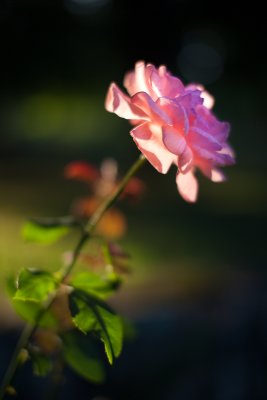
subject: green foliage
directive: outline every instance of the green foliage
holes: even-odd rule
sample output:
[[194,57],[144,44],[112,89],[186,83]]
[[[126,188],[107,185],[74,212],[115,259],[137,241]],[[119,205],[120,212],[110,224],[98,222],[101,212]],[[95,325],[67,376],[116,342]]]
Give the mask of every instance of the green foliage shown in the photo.
[[105,374],[103,365],[100,360],[100,356],[97,351],[97,348],[95,344],[94,339],[90,336],[85,336],[81,334],[77,331],[72,331],[62,335],[63,351],[63,356],[67,364],[77,373],[86,379],[94,382],[99,383],[103,382],[105,378]]
[[[41,311],[43,311],[42,307],[42,303],[39,303],[30,301],[14,299],[14,296],[16,292],[16,286],[14,280],[10,278],[7,283],[8,283],[8,292],[11,299],[12,304],[17,314],[23,319],[32,324],[35,324],[37,318]],[[45,311],[38,325],[42,327],[56,327],[58,323],[56,319],[51,312],[51,311],[47,310],[49,311]]]
[[53,364],[51,357],[48,356],[40,353],[36,351],[30,353],[32,364],[34,374],[38,376],[45,376],[52,370]]
[[101,276],[96,274],[92,272],[83,272],[75,276],[71,281],[72,286],[77,289],[82,291],[90,295],[95,296],[102,299],[105,299],[111,295],[118,287],[120,283],[120,278],[113,274],[106,277]]
[[17,392],[15,388],[12,386],[10,385],[6,387],[6,394],[9,396],[17,397],[15,396],[17,396]]
[[[70,332],[61,333],[62,344],[61,351],[64,360],[74,371],[86,379],[98,383],[103,382],[105,375],[104,370],[98,350],[99,339],[103,342],[106,355],[110,364],[114,363],[114,358],[118,357],[122,349],[124,327],[121,318],[113,312],[103,300],[112,294],[119,287],[121,280],[113,271],[103,276],[87,271],[74,276],[68,284],[70,288],[69,295],[69,303],[71,307],[73,324],[78,328]],[[23,269],[18,276],[16,282],[9,280],[9,292],[15,309],[21,317],[34,325],[60,330],[60,324],[50,309],[46,310],[48,297],[56,292],[62,277],[56,273],[52,274],[48,272],[34,269]],[[53,356],[44,354],[38,347],[29,349],[34,374],[41,376],[47,375],[53,369]]]
[[103,307],[98,306],[94,308],[94,312],[97,320],[97,329],[100,329],[99,333],[102,341],[104,342],[105,349],[108,359],[111,365],[113,362],[113,358],[119,356],[121,352],[122,348],[123,336],[123,329],[121,320],[119,316],[114,314],[108,310]]
[[36,222],[38,221],[27,221],[24,225],[22,229],[22,234],[23,238],[27,241],[35,242],[43,244],[50,244],[56,241],[67,234],[70,229],[68,226],[64,226],[51,224],[52,225]]
[[104,344],[105,351],[109,362],[112,364],[115,357],[117,357],[121,354],[123,339],[123,325],[120,317],[113,312],[104,302],[81,291],[74,291],[70,297],[73,321],[77,328],[85,334],[89,332],[95,332],[100,338]]
[[46,300],[49,295],[55,290],[57,286],[57,282],[55,277],[49,272],[32,269],[23,269],[19,274],[17,281],[17,290],[14,295],[14,300],[29,301],[36,302],[40,302]]
[[[23,319],[32,324],[35,324],[36,321],[38,316],[42,310],[40,304],[27,301],[13,300],[12,303],[15,310],[18,315]],[[39,326],[44,327],[56,327],[58,324],[57,320],[50,311],[46,311],[42,316],[41,320],[38,323]]]

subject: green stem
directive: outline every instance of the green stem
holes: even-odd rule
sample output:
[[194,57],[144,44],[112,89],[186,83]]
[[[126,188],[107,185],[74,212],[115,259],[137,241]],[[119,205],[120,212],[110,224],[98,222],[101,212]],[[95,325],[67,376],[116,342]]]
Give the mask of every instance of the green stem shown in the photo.
[[4,398],[6,391],[7,388],[10,384],[20,363],[20,359],[19,356],[21,352],[21,351],[26,345],[33,331],[32,327],[30,324],[26,324],[24,327],[19,339],[17,343],[5,375],[0,389],[0,399],[2,400]]
[[113,205],[125,188],[130,179],[134,176],[137,171],[139,170],[146,160],[146,159],[142,154],[138,159],[132,166],[121,181],[115,192],[103,202],[92,216],[89,221],[86,228],[89,235],[90,234],[91,234],[97,224],[102,217],[109,208]]
[[[141,167],[144,163],[146,159],[142,154],[138,159],[130,168],[115,191],[101,204],[89,220],[85,227],[73,253],[72,259],[68,265],[63,269],[60,278],[59,283],[63,283],[74,267],[84,245],[87,241],[98,223],[107,210],[113,205],[125,188],[129,181]],[[20,362],[19,356],[22,349],[26,347],[28,342],[45,313],[51,306],[55,300],[56,294],[48,299],[42,310],[37,317],[34,325],[26,324],[18,341],[5,375],[0,388],[0,400],[3,400],[8,386],[10,385],[12,381]]]

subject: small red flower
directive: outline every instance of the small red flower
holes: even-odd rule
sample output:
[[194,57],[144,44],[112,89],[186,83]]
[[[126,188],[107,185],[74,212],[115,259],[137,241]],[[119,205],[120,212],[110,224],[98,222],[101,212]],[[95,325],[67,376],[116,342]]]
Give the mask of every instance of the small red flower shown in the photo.
[[[88,218],[93,214],[104,199],[108,196],[112,194],[119,184],[117,169],[117,163],[111,159],[105,159],[102,163],[99,169],[94,166],[93,165],[83,161],[76,161],[69,164],[65,167],[64,174],[66,178],[78,180],[87,183],[92,194],[84,198],[78,199],[73,206],[73,213],[82,218]],[[106,237],[112,239],[120,237],[125,233],[127,226],[126,220],[124,216],[117,208],[113,207],[112,209],[108,210],[98,223],[97,231]],[[140,179],[133,177],[128,183],[120,199],[128,198],[127,199],[135,200],[139,198],[144,191],[144,184]]]

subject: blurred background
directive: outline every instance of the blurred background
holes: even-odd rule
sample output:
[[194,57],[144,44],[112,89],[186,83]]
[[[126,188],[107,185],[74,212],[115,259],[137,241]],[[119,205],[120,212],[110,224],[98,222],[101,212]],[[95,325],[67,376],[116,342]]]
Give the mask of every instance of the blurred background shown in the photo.
[[[135,62],[142,59],[157,65],[164,64],[185,82],[200,82],[216,97],[215,112],[220,119],[230,121],[232,127],[230,141],[237,153],[237,165],[226,170],[229,180],[223,184],[213,184],[201,176],[199,201],[194,205],[186,204],[177,194],[174,168],[165,176],[158,174],[149,164],[139,173],[146,187],[144,197],[136,204],[123,204],[121,208],[127,217],[128,232],[119,242],[131,256],[132,274],[113,302],[117,310],[136,323],[137,338],[125,346],[122,356],[108,374],[107,384],[100,386],[93,386],[67,372],[68,377],[62,390],[62,399],[127,400],[135,399],[176,400],[257,400],[267,398],[267,294],[266,249],[267,196],[266,185],[266,66],[266,17],[256,4],[227,6],[225,2],[208,2],[164,0],[159,2],[112,0],[0,0],[0,43],[1,53],[0,76],[0,217],[0,372],[2,376],[22,323],[14,315],[8,302],[5,287],[6,277],[24,267],[47,267],[55,271],[60,265],[62,252],[73,248],[73,237],[48,247],[23,243],[20,233],[23,222],[27,217],[68,215],[75,199],[87,194],[87,185],[64,179],[63,172],[65,165],[74,160],[84,160],[99,166],[103,159],[112,157],[117,161],[121,175],[139,155],[130,135],[128,122],[106,112],[103,105],[109,82],[116,81],[121,87],[124,73],[133,68]],[[17,386],[21,399],[38,399],[38,388],[44,388],[47,382],[41,378],[31,381],[30,370],[26,368],[17,376]]]

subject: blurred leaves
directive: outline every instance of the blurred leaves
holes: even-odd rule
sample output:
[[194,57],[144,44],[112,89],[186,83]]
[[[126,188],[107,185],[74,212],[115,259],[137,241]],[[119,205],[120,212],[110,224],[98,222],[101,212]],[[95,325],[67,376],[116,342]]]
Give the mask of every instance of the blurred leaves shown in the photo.
[[13,386],[9,385],[8,387],[7,385],[6,391],[7,395],[15,397],[17,396],[17,392],[15,388]]
[[103,277],[92,272],[86,271],[88,272],[83,272],[75,276],[71,281],[72,286],[76,289],[80,290],[90,295],[100,298],[104,299],[111,295],[118,287],[121,281],[119,277],[111,273],[109,277]]
[[89,336],[85,336],[81,334],[77,331],[66,332],[63,336],[62,334],[63,352],[63,356],[67,364],[77,373],[86,379],[94,382],[99,383],[103,382],[105,375],[104,369],[98,353],[96,348],[94,340]]
[[[118,357],[122,349],[124,327],[121,318],[113,312],[107,304],[103,301],[118,289],[122,279],[117,276],[113,269],[112,262],[112,255],[108,247],[102,245],[98,247],[105,266],[105,271],[102,275],[90,271],[82,272],[63,283],[60,270],[53,274],[46,271],[34,269],[22,269],[18,275],[16,282],[9,281],[9,290],[15,310],[21,317],[37,327],[48,328],[42,331],[38,329],[39,335],[35,336],[35,345],[29,347],[34,373],[40,376],[45,376],[52,370],[56,355],[61,355],[71,368],[86,379],[96,382],[102,382],[104,378],[104,372],[101,360],[95,349],[95,341],[100,339],[103,343],[109,364],[113,364],[114,358]],[[83,227],[74,217],[63,217],[58,219],[50,218],[26,222],[23,229],[23,235],[25,239],[41,243],[51,243],[67,233],[71,227],[76,226]],[[52,294],[51,302],[47,301]],[[76,330],[68,331],[76,326]]]
[[[32,324],[35,324],[37,318],[40,312],[43,311],[42,304],[37,302],[22,300],[14,299],[14,295],[16,294],[16,286],[14,280],[10,278],[7,283],[8,285],[8,291],[13,306],[17,314],[23,319]],[[46,327],[54,327],[58,325],[57,320],[51,312],[50,309],[43,314],[42,318],[39,322],[39,326]]]
[[37,270],[23,269],[20,273],[17,279],[17,290],[14,295],[14,300],[38,302],[44,301],[57,287],[57,282],[55,277],[51,273],[44,271]]
[[34,96],[29,96],[23,99],[18,110],[18,124],[23,132],[31,137],[52,137],[54,138],[60,136],[63,131],[65,131],[65,137],[71,137],[73,132],[79,132],[81,136],[90,129],[90,123],[94,115],[93,111],[88,119],[88,110],[92,110],[92,102],[86,97],[73,93],[54,93],[40,93]]
[[67,234],[69,231],[69,227],[66,226],[42,224],[35,221],[27,221],[24,225],[22,231],[22,235],[24,240],[44,244],[50,244],[56,241]]
[[53,364],[51,357],[48,356],[40,353],[36,351],[32,351],[30,354],[32,363],[33,369],[34,374],[38,376],[45,376],[52,370]]

